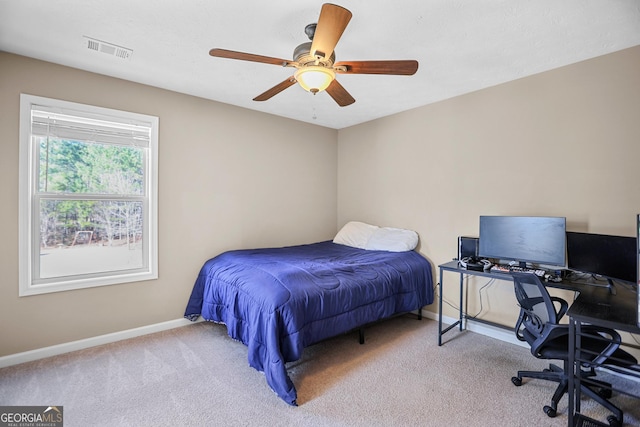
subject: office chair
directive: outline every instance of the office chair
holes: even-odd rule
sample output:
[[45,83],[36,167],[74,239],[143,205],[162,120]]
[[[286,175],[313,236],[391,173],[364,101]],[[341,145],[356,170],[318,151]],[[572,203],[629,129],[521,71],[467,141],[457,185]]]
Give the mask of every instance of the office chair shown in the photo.
[[[568,380],[574,369],[568,364],[569,352],[569,324],[559,324],[568,309],[568,303],[561,298],[550,296],[544,285],[536,275],[531,273],[512,273],[516,297],[521,308],[520,314],[515,329],[516,337],[530,345],[531,352],[536,358],[561,360],[565,363],[562,368],[553,364],[543,371],[518,371],[517,376],[511,378],[513,385],[522,386],[522,378],[543,379],[559,383],[549,405],[545,405],[543,410],[550,417],[555,417],[558,403],[568,389]],[[586,356],[586,360],[583,364],[585,371],[581,370],[582,379],[596,376],[594,366],[604,364],[628,366],[637,362],[634,357],[618,347],[621,341],[620,336],[615,330],[586,325],[583,330],[589,336],[581,336],[581,356]],[[611,426],[622,425],[623,416],[622,411],[608,400],[611,396],[611,385],[591,378],[588,384],[581,382],[581,392],[593,399],[614,414],[607,419]],[[597,335],[604,338],[598,340]]]

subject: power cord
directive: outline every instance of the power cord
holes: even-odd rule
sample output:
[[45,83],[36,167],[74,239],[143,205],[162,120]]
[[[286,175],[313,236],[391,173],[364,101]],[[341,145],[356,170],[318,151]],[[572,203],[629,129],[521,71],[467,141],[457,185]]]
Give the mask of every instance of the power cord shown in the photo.
[[[487,288],[494,284],[496,279],[491,278],[483,285],[478,289],[478,293],[480,302],[480,309],[475,315],[471,315],[467,314],[466,317],[470,319],[477,319],[479,315],[483,312],[484,308],[484,304],[483,300],[482,291]],[[445,299],[443,294],[442,299],[443,303],[458,311],[461,309],[456,304],[452,303]],[[439,282],[434,286],[435,296],[437,297],[439,296],[438,291]],[[463,279],[468,279],[470,275],[465,275]]]
[[484,289],[489,287],[495,283],[495,279],[491,278],[489,281],[479,288],[478,292],[480,304],[480,308],[478,312],[475,315],[471,316],[467,315],[467,318],[473,319],[477,319],[483,311],[484,310],[483,305],[483,301],[482,292]]

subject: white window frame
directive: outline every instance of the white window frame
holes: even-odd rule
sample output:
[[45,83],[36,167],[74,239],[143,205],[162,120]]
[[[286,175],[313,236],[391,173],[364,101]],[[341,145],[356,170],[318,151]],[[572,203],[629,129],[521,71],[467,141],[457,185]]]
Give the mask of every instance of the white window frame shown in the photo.
[[[25,94],[21,94],[20,101],[19,198],[19,296],[26,296],[141,281],[158,279],[157,211],[158,173],[158,135],[159,117],[99,107]],[[35,140],[32,136],[32,110],[42,108],[52,111],[71,112],[87,119],[108,117],[112,121],[125,124],[141,124],[150,128],[148,145],[145,149],[144,167],[145,171],[144,193],[142,198],[143,208],[143,267],[137,269],[73,275],[43,280],[39,278],[39,267],[34,262],[39,262],[40,228],[38,219],[39,213],[38,184],[38,161]]]

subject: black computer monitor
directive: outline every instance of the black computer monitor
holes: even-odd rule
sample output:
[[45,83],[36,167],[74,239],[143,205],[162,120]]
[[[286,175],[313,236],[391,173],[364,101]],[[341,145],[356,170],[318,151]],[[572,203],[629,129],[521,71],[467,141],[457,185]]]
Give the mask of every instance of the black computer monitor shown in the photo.
[[520,216],[480,216],[479,243],[478,256],[484,258],[491,258],[503,260],[517,261],[523,268],[528,263],[565,267],[566,237],[566,218],[562,217]]
[[636,284],[638,273],[638,246],[636,237],[631,237],[575,232],[567,232],[567,266],[569,270],[592,274],[610,280],[617,280]]

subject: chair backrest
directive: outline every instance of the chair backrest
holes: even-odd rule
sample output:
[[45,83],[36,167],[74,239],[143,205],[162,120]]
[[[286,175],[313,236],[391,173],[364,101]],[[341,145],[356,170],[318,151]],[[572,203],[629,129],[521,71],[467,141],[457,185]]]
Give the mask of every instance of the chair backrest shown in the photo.
[[[514,281],[514,288],[516,297],[521,308],[521,312],[516,327],[516,334],[519,339],[525,341],[524,329],[535,339],[544,339],[548,338],[549,329],[548,325],[559,325],[559,321],[564,313],[565,309],[557,310],[554,304],[554,300],[561,301],[560,299],[551,297],[544,285],[536,275],[531,273],[512,273]],[[532,339],[526,339],[528,342]]]

